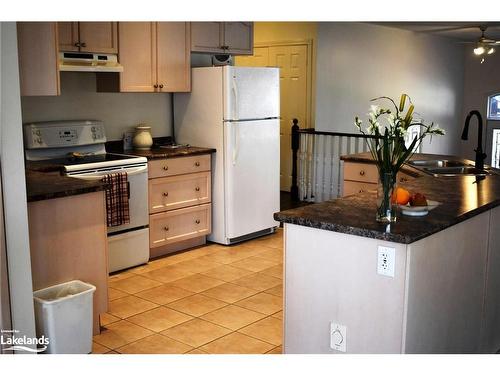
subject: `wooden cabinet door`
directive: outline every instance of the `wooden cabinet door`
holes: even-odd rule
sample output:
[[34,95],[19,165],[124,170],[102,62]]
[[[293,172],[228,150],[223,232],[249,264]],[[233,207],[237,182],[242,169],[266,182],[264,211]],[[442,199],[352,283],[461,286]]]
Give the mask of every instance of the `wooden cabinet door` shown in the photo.
[[57,24],[58,28],[59,48],[60,51],[79,51],[78,42],[79,44],[78,26],[78,22],[58,22]]
[[157,22],[157,82],[159,87],[159,91],[168,92],[183,92],[190,91],[190,32],[189,23],[183,22]]
[[224,26],[222,22],[191,22],[191,52],[204,52],[221,53],[226,52],[222,49],[223,39],[223,28]]
[[54,22],[19,22],[17,24],[20,90],[22,96],[54,96],[60,94],[60,88],[58,62],[58,57],[57,24]]
[[117,22],[79,22],[79,33],[80,51],[84,52],[103,53],[118,53],[117,26]]
[[232,54],[247,54],[251,55],[253,52],[253,22],[224,22],[224,46],[227,47],[226,52]]
[[156,22],[119,22],[119,58],[120,64],[124,67],[124,71],[120,73],[120,91],[125,92],[154,92],[157,81],[156,58]]

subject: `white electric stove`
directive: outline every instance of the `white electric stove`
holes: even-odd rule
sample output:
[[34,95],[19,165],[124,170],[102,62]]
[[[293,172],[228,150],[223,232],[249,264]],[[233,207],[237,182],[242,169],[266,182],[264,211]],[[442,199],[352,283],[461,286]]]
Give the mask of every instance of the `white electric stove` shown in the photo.
[[42,161],[61,165],[65,174],[71,177],[89,180],[101,180],[104,175],[122,172],[127,172],[129,187],[129,205],[130,223],[122,226],[108,227],[109,272],[113,272],[148,262],[149,258],[148,176],[147,159],[143,157],[110,153],[105,152],[106,137],[103,123],[95,120],[77,120],[73,121],[56,121],[24,124],[24,132],[26,159],[30,161]]

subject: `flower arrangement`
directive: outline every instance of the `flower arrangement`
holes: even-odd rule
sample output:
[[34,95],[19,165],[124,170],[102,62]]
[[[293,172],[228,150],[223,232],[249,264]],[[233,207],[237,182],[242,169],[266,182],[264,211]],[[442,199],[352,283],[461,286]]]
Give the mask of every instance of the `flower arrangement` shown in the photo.
[[[363,130],[361,121],[357,115],[355,119],[355,125],[362,134],[367,136],[366,141],[371,154],[378,168],[380,184],[383,190],[379,197],[379,206],[377,212],[377,221],[391,222],[396,220],[394,208],[391,201],[392,191],[395,185],[397,173],[405,162],[412,156],[426,136],[444,135],[445,131],[433,122],[427,124],[421,119],[413,119],[416,114],[414,105],[408,95],[403,93],[398,106],[394,100],[389,97],[383,96],[370,100],[375,102],[384,100],[390,102],[392,108],[383,108],[377,105],[372,105],[368,117],[369,126]],[[420,134],[413,139],[408,148],[405,144],[405,138],[409,127],[416,125],[421,127]]]

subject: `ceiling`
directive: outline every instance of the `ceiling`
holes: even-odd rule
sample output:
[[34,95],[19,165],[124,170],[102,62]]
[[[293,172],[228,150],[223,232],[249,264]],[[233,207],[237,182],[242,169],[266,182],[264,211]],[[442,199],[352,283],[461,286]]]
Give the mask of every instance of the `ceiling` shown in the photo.
[[459,42],[476,42],[482,34],[479,28],[480,25],[484,25],[488,26],[485,35],[487,38],[498,39],[500,40],[500,22],[384,22],[378,24],[386,26],[410,30],[419,33],[438,35],[444,37],[456,39]]

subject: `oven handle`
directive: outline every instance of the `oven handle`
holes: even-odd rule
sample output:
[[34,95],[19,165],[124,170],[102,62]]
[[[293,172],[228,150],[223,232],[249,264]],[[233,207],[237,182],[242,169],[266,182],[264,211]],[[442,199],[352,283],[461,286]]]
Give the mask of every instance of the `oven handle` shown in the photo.
[[[99,175],[91,174],[89,173],[88,175],[82,174],[78,175],[80,174],[67,175],[70,177],[78,178],[80,179],[92,181],[102,180],[102,178],[106,175],[104,174]],[[126,171],[127,175],[131,176],[146,172],[147,170],[147,164],[146,166],[142,166],[137,168],[132,168],[124,170],[114,171],[109,171],[112,172],[108,174],[111,174],[119,172]]]

